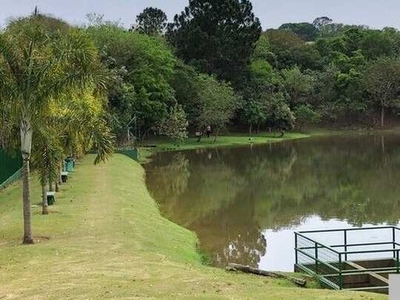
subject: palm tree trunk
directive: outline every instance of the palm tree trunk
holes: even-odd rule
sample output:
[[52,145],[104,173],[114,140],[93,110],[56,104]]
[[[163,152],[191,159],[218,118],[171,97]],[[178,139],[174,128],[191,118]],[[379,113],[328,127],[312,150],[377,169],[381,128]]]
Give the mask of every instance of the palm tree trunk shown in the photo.
[[33,244],[32,230],[31,221],[31,212],[30,189],[30,161],[25,159],[23,162],[23,206],[24,228],[24,232],[23,243],[26,244]]
[[49,214],[48,207],[47,195],[46,190],[46,186],[45,182],[41,184],[42,188],[42,215],[47,215]]
[[51,178],[49,176],[49,191],[52,192],[54,191],[53,182]]
[[24,117],[21,121],[20,129],[21,139],[21,152],[23,160],[23,209],[24,225],[24,229],[23,244],[34,244],[32,233],[31,214],[30,184],[30,161],[33,129],[31,125],[30,118]]

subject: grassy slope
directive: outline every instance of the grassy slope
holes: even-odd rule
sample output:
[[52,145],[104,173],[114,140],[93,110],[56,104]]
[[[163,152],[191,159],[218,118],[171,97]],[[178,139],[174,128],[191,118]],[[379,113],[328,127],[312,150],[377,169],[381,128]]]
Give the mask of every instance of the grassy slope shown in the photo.
[[[69,182],[57,196],[57,204],[51,208],[53,213],[48,216],[41,216],[39,207],[34,208],[34,234],[42,241],[32,246],[20,246],[21,225],[20,184],[15,185],[0,193],[0,298],[66,299],[135,298],[192,298],[196,296],[201,298],[272,299],[384,299],[387,297],[369,294],[343,293],[320,290],[301,289],[281,280],[273,280],[249,275],[231,274],[219,269],[203,266],[196,250],[197,239],[194,234],[161,217],[155,203],[149,195],[143,180],[144,172],[139,164],[122,155],[116,155],[108,164],[96,167],[92,165],[93,156],[86,157],[81,163]],[[33,199],[40,200],[38,184],[33,183]]]

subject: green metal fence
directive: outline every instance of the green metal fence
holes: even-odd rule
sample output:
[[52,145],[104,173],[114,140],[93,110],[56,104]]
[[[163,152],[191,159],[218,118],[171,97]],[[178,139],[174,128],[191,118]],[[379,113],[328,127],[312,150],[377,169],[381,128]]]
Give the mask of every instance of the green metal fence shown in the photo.
[[22,163],[22,159],[20,155],[17,155],[13,156],[0,149],[0,189],[4,189],[3,188],[16,180],[20,179],[21,173]]
[[[314,276],[322,283],[331,288],[339,290],[344,289],[367,290],[381,290],[388,289],[387,282],[387,274],[392,273],[400,273],[400,243],[400,229],[392,226],[340,229],[295,232],[295,264],[296,270],[301,270]],[[372,276],[382,285],[361,286],[353,287],[348,283],[356,281],[350,277]]]
[[136,148],[132,149],[120,149],[116,150],[116,153],[125,155],[126,156],[136,161],[139,161],[139,150]]

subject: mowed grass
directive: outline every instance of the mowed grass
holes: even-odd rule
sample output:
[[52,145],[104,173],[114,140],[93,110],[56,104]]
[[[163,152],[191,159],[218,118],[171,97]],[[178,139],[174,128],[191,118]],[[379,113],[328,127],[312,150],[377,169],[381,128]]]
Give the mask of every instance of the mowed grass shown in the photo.
[[[287,140],[291,140],[311,137],[307,134],[297,133],[288,132],[290,133],[285,133],[284,137],[280,138],[280,133],[272,133],[270,134],[264,133],[248,135],[244,134],[235,134],[219,136],[215,142],[213,137],[202,137],[199,143],[197,138],[188,138],[178,145],[169,139],[164,137],[154,138],[145,142],[145,146],[141,148],[141,160],[146,161],[154,152],[161,151],[165,151],[186,150],[203,148],[224,147],[241,146],[255,144],[264,144],[280,142]],[[147,146],[153,146],[151,147],[145,147]]]
[[[38,242],[31,246],[20,245],[22,225],[21,199],[21,185],[17,184],[0,193],[0,299],[133,299],[137,298],[204,299],[378,299],[388,298],[381,295],[298,288],[286,281],[242,274],[234,274],[218,269],[202,265],[200,256],[196,250],[197,239],[195,234],[163,218],[145,186],[143,168],[138,164],[124,155],[116,155],[106,164],[94,167],[92,163],[95,156],[89,155],[80,162],[68,182],[57,196],[57,204],[51,207],[52,214],[41,217],[39,206],[33,208],[33,222],[34,234]],[[36,202],[40,201],[39,187],[34,177],[32,199]]]

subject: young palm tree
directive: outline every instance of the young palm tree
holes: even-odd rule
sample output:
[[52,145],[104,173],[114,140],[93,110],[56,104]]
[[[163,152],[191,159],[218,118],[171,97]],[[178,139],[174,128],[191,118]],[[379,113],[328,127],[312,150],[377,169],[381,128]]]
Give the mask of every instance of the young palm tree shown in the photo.
[[82,33],[72,29],[62,22],[36,13],[30,17],[11,22],[4,32],[0,34],[0,79],[0,98],[3,103],[12,106],[12,121],[19,125],[20,137],[20,145],[23,162],[23,204],[24,230],[23,243],[30,244],[34,242],[32,232],[31,217],[30,182],[29,184],[31,153],[33,136],[36,125],[41,123],[46,116],[49,101],[55,99],[71,90],[99,87],[105,88],[105,79],[99,71],[99,62],[96,49],[92,42]]
[[49,184],[49,190],[51,190],[52,183],[57,181],[60,175],[60,168],[63,158],[70,155],[80,156],[86,153],[90,149],[94,148],[98,154],[95,160],[95,163],[106,160],[113,152],[113,145],[114,138],[111,134],[103,117],[105,112],[102,98],[94,96],[93,91],[90,90],[83,93],[70,93],[56,100],[51,100],[47,118],[35,129],[34,158],[33,160],[35,167],[38,171],[39,177],[42,187],[42,214],[46,215],[49,213],[48,209],[46,185]]
[[47,192],[46,185],[56,181],[59,176],[59,165],[61,160],[64,156],[62,147],[54,128],[43,128],[35,128],[35,136],[33,152],[33,160],[35,169],[37,169],[42,189],[42,214],[46,216],[49,212],[48,209]]

